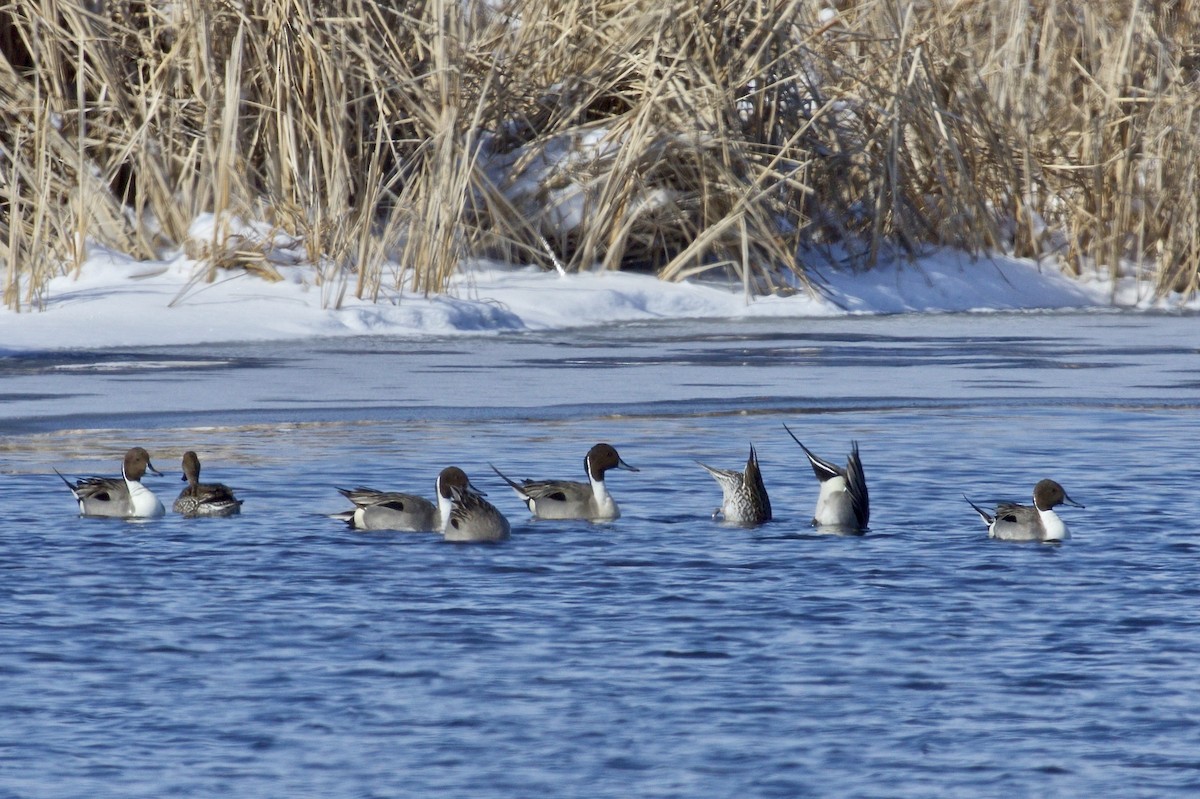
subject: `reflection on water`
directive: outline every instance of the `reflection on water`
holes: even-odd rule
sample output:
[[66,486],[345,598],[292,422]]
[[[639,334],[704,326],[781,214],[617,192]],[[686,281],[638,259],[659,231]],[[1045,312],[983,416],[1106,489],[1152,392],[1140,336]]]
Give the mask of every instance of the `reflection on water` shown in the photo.
[[[334,342],[308,348],[225,348],[208,356],[237,366],[113,374],[45,369],[9,374],[13,394],[50,396],[3,401],[0,590],[5,646],[0,649],[0,796],[324,795],[848,796],[1031,795],[1193,796],[1200,787],[1200,689],[1196,688],[1195,458],[1197,351],[1184,345],[1185,318],[1024,316],[1001,318],[903,318],[804,323],[759,323],[689,331],[684,325],[452,342]],[[513,539],[500,546],[447,546],[429,534],[354,533],[324,515],[345,508],[334,486],[369,485],[432,494],[434,476],[447,462],[460,464],[514,522]],[[178,456],[199,450],[207,479],[229,483],[246,502],[242,516],[224,520],[164,519],[144,524],[77,519],[68,492],[52,471],[116,474],[131,433],[168,475],[147,481],[167,501],[179,491]],[[640,473],[611,472],[608,483],[624,514],[616,523],[534,522],[487,466],[491,461],[517,476],[582,478],[586,448],[610,440]],[[818,484],[783,422],[817,452],[841,453],[857,438],[871,490],[872,528],[864,537],[819,535],[809,527]],[[1087,509],[1062,509],[1075,538],[1060,547],[993,542],[963,498],[1025,500],[1039,477],[1053,476]],[[695,461],[735,467],[754,443],[777,518],[753,531],[712,522],[721,491]],[[157,363],[191,356],[161,349],[144,355]]]

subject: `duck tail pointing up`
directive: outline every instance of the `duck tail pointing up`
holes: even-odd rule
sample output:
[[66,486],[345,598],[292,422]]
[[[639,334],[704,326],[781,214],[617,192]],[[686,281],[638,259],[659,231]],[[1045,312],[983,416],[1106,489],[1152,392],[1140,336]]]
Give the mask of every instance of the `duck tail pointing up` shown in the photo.
[[838,468],[833,464],[828,462],[816,455],[804,445],[796,435],[788,427],[784,422],[784,428],[793,439],[802,449],[806,455],[817,479],[822,482],[842,475]]
[[994,521],[994,517],[974,503],[964,494],[963,495],[964,499],[980,516],[986,524],[990,525]]
[[75,486],[64,476],[56,469],[53,469],[56,475],[58,475],[72,492],[74,495],[75,491]]
[[489,463],[489,467],[508,485],[523,496],[525,495],[525,491],[522,485],[511,479],[505,475],[496,467],[493,464]]

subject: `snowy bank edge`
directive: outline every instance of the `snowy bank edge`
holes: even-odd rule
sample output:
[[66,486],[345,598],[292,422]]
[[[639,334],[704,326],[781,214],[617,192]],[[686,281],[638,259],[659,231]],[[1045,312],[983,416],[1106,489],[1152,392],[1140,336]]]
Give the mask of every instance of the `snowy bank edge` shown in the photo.
[[709,282],[666,283],[648,275],[614,272],[560,275],[536,269],[491,263],[475,263],[452,282],[448,295],[426,296],[384,290],[377,299],[356,299],[350,275],[338,281],[320,281],[317,268],[306,264],[278,268],[282,280],[272,283],[237,269],[222,273],[209,283],[200,279],[208,264],[180,256],[168,261],[137,261],[97,247],[77,275],[53,279],[42,310],[0,313],[0,346],[7,350],[89,349],[377,335],[401,337],[426,337],[579,328],[628,322],[779,317],[795,318],[914,313],[993,312],[1168,307],[1137,296],[1134,282],[1118,291],[1107,281],[1068,278],[1055,268],[1005,256],[975,258],[941,249],[909,262],[887,264],[859,273],[817,267],[812,270],[819,291],[747,298],[739,286]]

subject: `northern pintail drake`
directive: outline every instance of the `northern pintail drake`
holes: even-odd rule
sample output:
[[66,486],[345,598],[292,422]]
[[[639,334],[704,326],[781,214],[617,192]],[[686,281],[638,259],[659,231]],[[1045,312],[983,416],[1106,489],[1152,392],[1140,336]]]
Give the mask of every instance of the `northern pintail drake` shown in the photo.
[[147,470],[158,476],[163,476],[151,465],[149,453],[143,448],[135,447],[128,450],[124,457],[121,478],[93,477],[81,478],[73,484],[55,470],[71,490],[79,505],[80,513],[85,516],[128,518],[150,518],[164,515],[166,509],[156,495],[140,482]]
[[507,477],[493,465],[493,469],[521,498],[535,517],[543,519],[584,519],[596,521],[617,519],[620,514],[619,508],[608,491],[605,482],[605,474],[609,469],[618,468],[630,471],[640,471],[622,460],[614,447],[604,442],[591,447],[585,458],[585,468],[589,483],[557,480],[534,481],[529,479],[519,483]]
[[193,451],[186,451],[182,459],[183,480],[189,484],[181,492],[173,504],[173,511],[188,517],[221,517],[239,514],[243,501],[236,498],[228,486],[218,483],[200,483],[199,478],[201,467],[198,455]]
[[497,542],[507,539],[510,534],[510,525],[505,516],[479,493],[456,485],[451,490],[452,505],[442,531],[444,540],[454,542]]
[[989,514],[964,495],[965,499],[987,524],[989,537],[1004,540],[1049,542],[1066,540],[1071,536],[1066,525],[1052,508],[1066,503],[1079,508],[1086,507],[1071,499],[1060,484],[1051,479],[1043,479],[1036,484],[1033,491],[1033,507],[1007,502],[997,504],[994,514]]
[[858,444],[853,440],[845,469],[817,456],[806,447],[784,423],[785,429],[804,451],[817,478],[820,482],[820,490],[812,522],[812,526],[836,529],[845,532],[860,532],[865,530],[869,523],[869,493],[859,454]]
[[380,491],[365,487],[337,490],[355,505],[354,510],[332,515],[337,519],[344,521],[353,529],[366,530],[390,530],[410,532],[441,532],[451,513],[453,491],[457,489],[483,496],[482,492],[471,484],[465,472],[460,467],[445,467],[435,480],[436,505],[421,496],[398,492]]
[[743,471],[714,468],[698,462],[716,481],[722,489],[723,497],[721,506],[714,511],[713,518],[723,517],[726,522],[744,525],[756,525],[769,521],[772,517],[770,502],[761,474],[754,447],[751,445],[749,456]]

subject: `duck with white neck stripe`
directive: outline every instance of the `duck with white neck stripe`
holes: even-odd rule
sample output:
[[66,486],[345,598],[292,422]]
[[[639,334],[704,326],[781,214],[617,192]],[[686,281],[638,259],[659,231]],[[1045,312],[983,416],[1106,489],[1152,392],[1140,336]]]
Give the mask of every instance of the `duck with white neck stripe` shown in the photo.
[[635,472],[639,470],[623,461],[613,446],[600,442],[591,448],[585,458],[585,470],[590,481],[586,483],[562,480],[526,480],[519,483],[507,477],[494,466],[491,467],[520,497],[534,516],[541,519],[583,519],[595,521],[613,520],[621,516],[617,504],[607,489],[604,476],[609,469],[617,468]]
[[460,467],[452,466],[442,469],[435,481],[436,505],[423,497],[406,493],[377,490],[361,486],[354,489],[336,489],[355,505],[354,509],[336,514],[331,517],[345,522],[354,530],[387,530],[407,532],[438,532],[443,530],[450,516],[454,490],[483,495],[470,481],[465,472]]
[[160,472],[152,466],[148,452],[143,447],[133,447],[126,452],[123,461],[122,476],[118,478],[96,477],[81,478],[73,484],[55,470],[67,485],[79,505],[80,512],[83,516],[129,518],[150,518],[164,515],[165,509],[162,502],[141,481],[147,471],[162,477]]
[[1071,499],[1060,484],[1050,479],[1043,479],[1036,484],[1033,493],[1033,507],[1009,502],[1002,502],[997,505],[994,513],[989,513],[981,508],[964,495],[965,499],[987,524],[989,537],[1002,540],[1052,542],[1070,539],[1070,533],[1065,523],[1052,509],[1065,503],[1081,509],[1085,506]]

